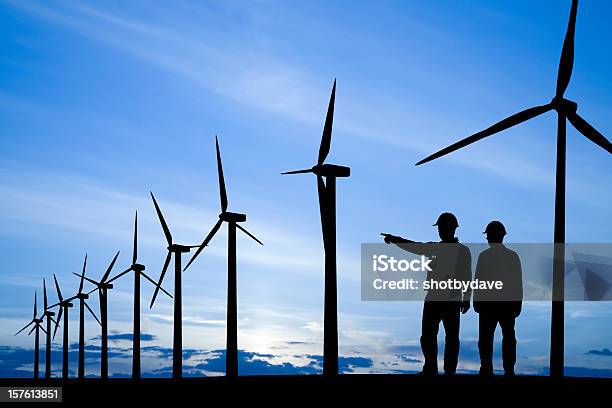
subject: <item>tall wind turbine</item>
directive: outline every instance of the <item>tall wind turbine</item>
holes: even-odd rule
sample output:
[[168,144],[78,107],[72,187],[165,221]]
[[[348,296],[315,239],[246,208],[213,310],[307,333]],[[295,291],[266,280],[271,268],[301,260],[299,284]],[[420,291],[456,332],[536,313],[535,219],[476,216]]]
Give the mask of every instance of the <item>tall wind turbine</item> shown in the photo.
[[[109,265],[102,278],[99,282],[84,276],[81,277],[97,287],[86,294],[88,295],[97,290],[99,297],[101,329],[101,367],[100,376],[103,380],[108,378],[108,315],[107,311],[108,301],[108,289],[112,289],[114,287],[107,280],[120,252],[118,251]],[[75,273],[76,276],[82,276]]]
[[85,335],[84,331],[85,327],[85,310],[86,308],[99,324],[102,325],[100,321],[88,304],[85,302],[89,297],[88,293],[83,292],[84,283],[87,260],[87,255],[86,253],[84,262],[78,291],[74,298],[79,299],[79,343],[78,358],[79,356],[77,377],[80,379],[84,378],[84,362],[85,358],[84,355]]
[[[137,262],[137,254],[138,240],[137,236],[138,220],[138,216],[136,211],[134,227],[133,254],[131,266],[127,269],[109,280],[108,279],[108,284],[130,272],[130,271],[134,272],[134,284],[133,307],[133,355],[132,378],[137,379],[141,378],[140,349],[140,277],[141,275],[155,286],[157,286],[157,284],[154,280],[144,273],[145,266]],[[160,288],[165,294],[172,298],[172,295],[162,288]]]
[[216,146],[216,154],[219,184],[221,207],[221,212],[218,220],[190,260],[184,270],[188,268],[212,239],[224,221],[228,224],[228,286],[226,334],[226,376],[231,377],[236,377],[238,373],[237,308],[237,284],[236,241],[236,229],[240,230],[259,244],[263,245],[263,243],[238,223],[246,221],[246,214],[236,213],[227,211],[228,202],[219,147],[218,140],[219,139],[215,138]]
[[553,293],[551,325],[551,345],[550,368],[551,375],[557,377],[563,376],[564,360],[564,274],[565,212],[566,159],[566,119],[570,122],[582,135],[608,152],[612,154],[612,144],[598,131],[577,113],[577,103],[564,98],[564,94],[569,84],[573,68],[574,52],[574,39],[578,0],[573,0],[571,8],[568,26],[563,45],[557,76],[556,93],[550,103],[530,108],[515,114],[487,128],[445,148],[418,162],[417,166],[445,155],[482,139],[529,120],[554,109],[557,114],[556,180],[554,234]]
[[173,363],[172,374],[173,378],[177,379],[182,377],[182,288],[181,277],[182,269],[181,262],[183,253],[187,253],[192,249],[199,246],[194,246],[182,245],[173,243],[173,239],[167,224],[152,192],[150,193],[161,225],[168,244],[167,248],[168,252],[163,266],[162,271],[151,301],[150,307],[152,307],[160,289],[173,253],[175,261],[174,286],[174,311],[173,326],[174,330],[173,337]]
[[336,87],[336,81],[334,81],[318,156],[317,164],[310,169],[291,171],[282,174],[314,173],[317,177],[317,184],[325,257],[325,284],[324,307],[324,341],[323,376],[334,376],[338,374],[338,334],[337,311],[337,275],[336,252],[336,178],[350,177],[350,168],[348,167],[324,163],[330,151]]
[[58,323],[52,318],[55,314],[48,305],[45,279],[43,279],[44,303],[44,307],[43,318],[47,317],[46,318],[46,339],[45,362],[45,378],[48,379],[51,377],[51,322]]
[[34,362],[34,379],[39,379],[39,331],[43,329],[43,332],[48,333],[41,325],[43,318],[37,318],[37,301],[36,290],[35,292],[34,305],[33,316],[32,320],[25,326],[14,335],[17,335],[22,332],[31,325],[34,325],[28,334],[29,336],[33,332],[35,332],[35,339]]
[[57,292],[58,302],[50,307],[51,308],[59,305],[59,311],[54,330],[53,338],[55,338],[62,316],[64,317],[63,326],[63,335],[62,342],[63,340],[62,355],[62,378],[65,380],[69,378],[69,356],[68,323],[69,322],[68,313],[69,309],[74,306],[71,301],[75,299],[76,296],[66,299],[63,298],[58,282],[54,273],[54,280]]

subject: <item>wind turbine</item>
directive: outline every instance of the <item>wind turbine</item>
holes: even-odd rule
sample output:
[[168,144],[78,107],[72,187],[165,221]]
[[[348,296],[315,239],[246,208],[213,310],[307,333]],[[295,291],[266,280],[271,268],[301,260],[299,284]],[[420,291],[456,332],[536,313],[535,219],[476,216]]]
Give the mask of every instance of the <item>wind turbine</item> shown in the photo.
[[181,277],[182,269],[181,262],[183,253],[187,253],[192,249],[199,246],[194,246],[182,245],[173,243],[173,239],[167,224],[152,192],[150,192],[161,225],[168,244],[168,252],[163,266],[162,271],[151,301],[150,307],[152,307],[158,294],[173,253],[175,261],[174,286],[174,294],[173,343],[173,363],[172,374],[173,378],[177,379],[182,377],[182,291]]
[[68,311],[73,305],[71,301],[77,297],[75,296],[67,299],[63,299],[59,284],[54,273],[54,280],[56,288],[58,300],[59,302],[51,306],[50,309],[56,306],[60,307],[54,330],[53,338],[55,338],[62,316],[64,317],[63,326],[63,335],[62,342],[63,340],[62,355],[62,378],[65,380],[69,378],[69,354],[68,331]]
[[218,141],[215,137],[217,165],[219,184],[221,208],[221,212],[218,220],[190,260],[184,270],[188,268],[212,239],[224,222],[228,223],[228,286],[226,334],[226,376],[235,378],[238,374],[237,321],[237,274],[236,251],[236,229],[238,229],[263,246],[263,243],[238,223],[246,221],[246,214],[236,213],[227,211],[228,202],[219,147]]
[[43,318],[47,317],[46,318],[46,339],[45,362],[45,378],[49,379],[51,376],[51,322],[58,323],[52,318],[55,314],[54,312],[50,311],[51,307],[48,307],[48,305],[45,279],[43,279],[44,303],[44,307]]
[[119,255],[119,251],[118,251],[105,272],[102,278],[99,282],[84,276],[73,273],[73,274],[82,278],[95,285],[97,287],[86,294],[88,295],[97,290],[99,295],[100,309],[101,335],[101,367],[100,376],[103,380],[108,378],[108,315],[107,311],[108,301],[108,289],[112,289],[113,285],[106,281]]
[[556,183],[555,200],[553,286],[553,294],[551,324],[551,345],[550,368],[551,375],[557,377],[563,376],[564,358],[564,278],[565,209],[566,163],[566,119],[570,122],[582,135],[608,152],[612,154],[612,145],[605,137],[577,113],[577,103],[564,98],[564,94],[569,84],[573,68],[575,27],[578,1],[573,0],[571,8],[568,26],[563,45],[557,76],[556,93],[551,102],[524,110],[508,117],[486,129],[476,133],[437,152],[418,162],[417,166],[445,155],[482,139],[529,120],[554,109],[557,113]]
[[37,318],[37,301],[36,290],[35,292],[34,305],[33,316],[32,320],[25,326],[14,335],[17,335],[22,332],[31,325],[34,324],[31,330],[29,331],[28,336],[33,332],[35,332],[34,371],[34,379],[39,379],[39,330],[43,330],[43,332],[48,333],[42,328],[41,324],[44,318]]
[[336,252],[336,178],[350,177],[350,168],[348,167],[324,163],[330,151],[336,87],[336,81],[334,81],[318,156],[317,164],[310,169],[291,171],[282,174],[314,173],[317,177],[318,196],[325,256],[324,334],[324,341],[323,376],[334,376],[338,374],[338,334],[337,311],[337,275]]
[[[136,211],[134,229],[133,254],[131,266],[127,269],[109,280],[108,279],[107,285],[131,271],[134,272],[134,285],[133,308],[133,355],[132,378],[137,379],[141,378],[140,361],[140,277],[141,275],[155,286],[157,286],[157,284],[154,280],[144,273],[145,266],[137,262],[137,246],[138,240],[137,236],[138,216]],[[172,295],[162,288],[160,288],[165,294],[172,298]]]
[[85,327],[85,307],[100,325],[103,325],[88,304],[85,302],[89,297],[88,293],[83,292],[84,283],[87,260],[87,255],[86,253],[83,266],[78,292],[73,298],[79,299],[79,346],[78,355],[79,357],[77,377],[80,379],[84,378],[84,355],[85,335],[84,331]]

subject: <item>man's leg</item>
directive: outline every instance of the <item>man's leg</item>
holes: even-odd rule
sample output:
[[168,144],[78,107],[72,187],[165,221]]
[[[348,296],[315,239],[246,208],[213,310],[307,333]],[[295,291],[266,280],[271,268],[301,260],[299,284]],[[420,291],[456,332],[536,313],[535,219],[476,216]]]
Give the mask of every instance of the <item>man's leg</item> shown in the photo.
[[497,318],[493,313],[482,311],[479,314],[479,338],[478,345],[481,363],[480,372],[481,375],[493,375],[493,346],[495,329],[497,325]]
[[455,374],[457,365],[460,345],[459,335],[460,327],[460,302],[454,302],[440,302],[440,306],[442,307],[442,319],[445,331],[444,370],[445,374]]
[[440,317],[439,308],[435,301],[425,301],[423,306],[422,323],[422,332],[420,340],[421,346],[425,361],[423,369],[423,374],[437,374],[438,369],[437,362],[437,338],[439,327]]
[[516,360],[516,348],[515,325],[515,319],[511,314],[500,319],[500,324],[502,331],[503,338],[502,339],[502,354],[504,371],[506,375],[514,375],[514,368]]

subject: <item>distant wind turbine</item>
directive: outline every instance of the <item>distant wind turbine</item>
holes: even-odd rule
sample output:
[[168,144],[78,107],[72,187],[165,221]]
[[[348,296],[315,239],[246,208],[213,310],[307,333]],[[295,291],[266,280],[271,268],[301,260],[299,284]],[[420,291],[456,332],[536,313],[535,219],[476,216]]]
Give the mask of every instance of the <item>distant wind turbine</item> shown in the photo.
[[74,305],[70,302],[76,298],[76,296],[66,299],[63,298],[60,287],[56,278],[55,274],[53,274],[57,293],[58,301],[59,302],[49,307],[52,308],[59,305],[59,311],[54,330],[53,338],[55,338],[62,316],[64,317],[63,326],[63,335],[62,342],[63,340],[62,355],[62,377],[64,380],[69,378],[69,357],[68,322],[69,324],[68,311]]
[[80,281],[78,293],[73,297],[79,299],[79,328],[78,359],[79,357],[77,377],[81,379],[85,377],[84,368],[84,362],[85,358],[84,354],[85,338],[85,309],[87,309],[90,313],[101,326],[102,324],[91,308],[85,301],[90,297],[87,293],[83,292],[85,275],[87,260],[87,255],[86,253],[81,276],[80,274]]
[[[99,282],[85,276],[81,277],[97,287],[86,294],[88,295],[98,290],[100,310],[101,332],[101,366],[100,377],[103,379],[108,379],[108,315],[107,311],[108,303],[108,290],[113,288],[113,285],[106,281],[107,280],[120,252],[118,251],[105,272],[102,278]],[[81,276],[75,273],[73,273],[77,276]]]
[[47,317],[46,318],[46,338],[45,361],[45,378],[48,379],[51,377],[51,322],[57,323],[53,318],[55,314],[48,305],[45,279],[43,279],[44,303],[44,309],[43,318]]
[[39,379],[39,331],[41,330],[46,333],[49,333],[43,329],[41,325],[43,318],[37,318],[37,301],[36,290],[35,292],[34,305],[33,316],[32,320],[25,326],[14,335],[17,335],[22,332],[31,325],[34,325],[30,331],[29,330],[28,337],[33,332],[35,332],[35,338],[34,361],[34,379]]
[[557,76],[556,93],[550,103],[530,108],[510,116],[482,131],[476,133],[437,152],[418,162],[417,166],[455,151],[480,140],[543,114],[552,110],[556,111],[558,119],[557,124],[557,148],[554,234],[553,293],[551,325],[551,345],[550,368],[551,376],[559,377],[563,376],[564,362],[564,274],[565,212],[566,159],[566,119],[585,137],[608,152],[612,154],[612,144],[598,131],[577,113],[577,103],[564,98],[564,94],[569,84],[573,68],[574,54],[574,39],[578,0],[573,0],[571,8],[568,26],[563,45]]
[[[138,238],[137,234],[138,226],[138,215],[136,211],[134,226],[133,254],[131,266],[111,279],[107,283],[109,284],[119,278],[130,272],[134,272],[134,284],[133,307],[133,346],[132,355],[133,359],[132,366],[132,379],[138,379],[141,377],[140,351],[140,339],[141,335],[140,322],[140,300],[141,296],[140,285],[140,277],[141,275],[155,286],[157,286],[156,282],[144,272],[145,266],[137,262],[138,246]],[[162,288],[159,289],[172,299],[172,295]]]
[[182,286],[181,279],[182,269],[181,262],[183,253],[188,253],[193,248],[199,247],[197,246],[190,246],[177,244],[173,243],[173,238],[159,206],[152,192],[150,192],[161,225],[168,244],[167,248],[168,252],[163,266],[162,271],[151,301],[150,308],[154,304],[173,254],[175,259],[174,302],[174,314],[173,325],[174,329],[173,336],[173,360],[172,377],[177,379],[182,377]]
[[317,177],[318,196],[325,256],[325,283],[324,306],[324,339],[323,376],[336,376],[338,372],[338,350],[337,293],[336,232],[336,178],[351,176],[349,167],[324,163],[330,151],[335,99],[336,81],[334,81],[321,141],[318,157],[317,164],[310,169],[299,170],[282,173],[287,174],[314,173]]
[[221,208],[221,212],[218,220],[185,267],[185,271],[209,243],[217,232],[224,221],[228,224],[228,286],[226,336],[226,376],[235,378],[238,374],[237,317],[237,294],[236,229],[240,230],[261,245],[263,245],[263,243],[238,223],[246,221],[246,214],[227,212],[228,202],[222,165],[218,139],[215,137],[216,147],[216,152]]

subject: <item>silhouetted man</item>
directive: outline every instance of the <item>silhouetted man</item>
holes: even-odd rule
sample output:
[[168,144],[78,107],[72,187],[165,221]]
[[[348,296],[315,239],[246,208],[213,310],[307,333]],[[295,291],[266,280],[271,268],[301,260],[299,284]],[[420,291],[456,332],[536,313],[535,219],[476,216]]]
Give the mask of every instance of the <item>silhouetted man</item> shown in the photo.
[[521,262],[517,253],[509,249],[502,243],[506,232],[504,225],[498,221],[492,221],[487,226],[485,230],[490,247],[479,255],[474,278],[480,281],[497,281],[502,282],[502,289],[474,290],[474,309],[479,315],[479,340],[478,344],[481,362],[480,375],[493,375],[493,364],[492,360],[494,335],[498,322],[502,330],[502,352],[504,372],[509,376],[514,375],[514,367],[516,360],[515,320],[520,315],[523,295]]
[[[422,374],[427,375],[436,375],[438,371],[437,356],[438,352],[437,337],[441,321],[445,331],[444,368],[445,375],[453,375],[456,371],[460,344],[459,340],[460,314],[469,311],[471,294],[469,290],[464,293],[460,290],[451,289],[441,290],[428,290],[423,307],[422,322],[422,331],[420,341],[425,361]],[[459,244],[455,234],[458,224],[456,217],[451,213],[446,212],[441,214],[435,224],[438,228],[440,243],[421,243],[390,235],[385,236],[385,243],[392,243],[405,250],[415,254],[424,255],[433,260],[431,264],[431,271],[427,273],[427,281],[436,281],[441,282],[450,279],[455,279],[465,282],[471,281],[471,255],[469,250],[465,245]]]

